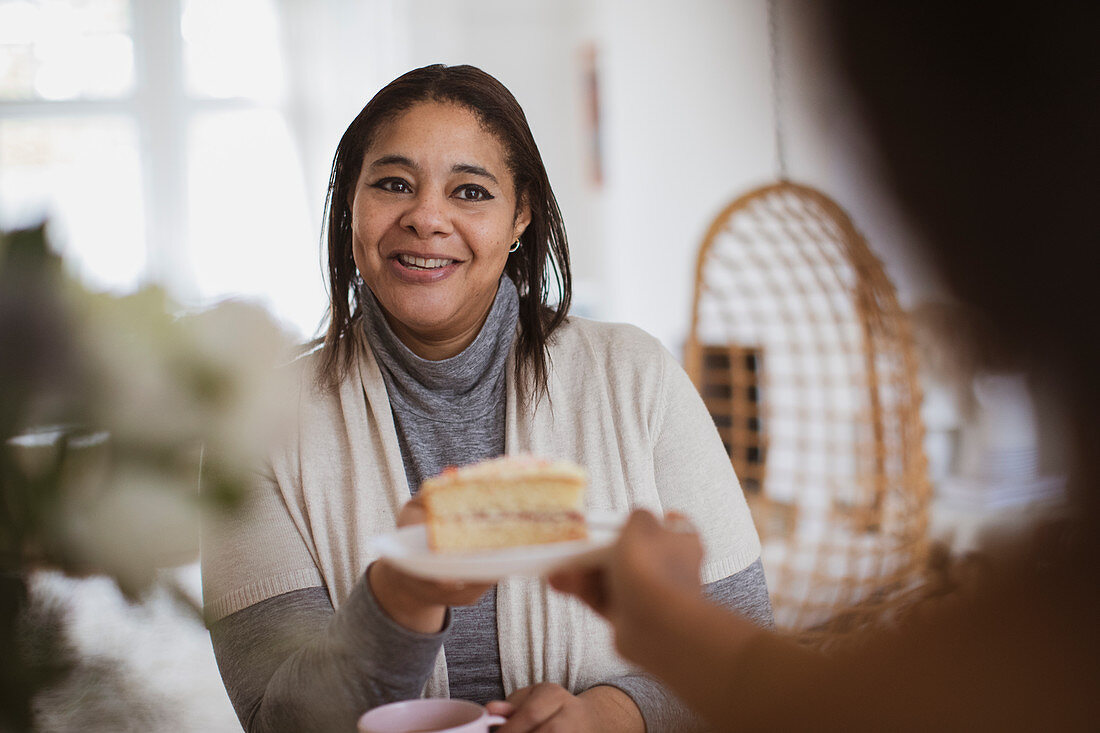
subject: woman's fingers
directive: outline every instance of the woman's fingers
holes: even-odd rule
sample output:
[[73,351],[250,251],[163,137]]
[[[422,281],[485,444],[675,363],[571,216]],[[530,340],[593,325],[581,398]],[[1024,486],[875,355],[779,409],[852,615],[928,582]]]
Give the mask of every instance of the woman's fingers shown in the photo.
[[503,716],[504,717],[509,717],[515,712],[516,706],[510,702],[497,700],[486,703],[486,708],[490,714]]
[[689,519],[679,512],[669,512],[663,521],[648,512],[636,511],[630,518],[614,548],[613,564],[624,566],[623,570],[645,575],[657,572],[670,573],[682,578],[685,574],[691,576],[692,582],[697,582],[698,567],[702,560],[703,550],[699,536]]
[[492,584],[480,583],[468,583],[448,581],[431,581],[409,576],[410,587],[416,587],[416,591],[419,596],[427,601],[449,606],[464,606],[476,604],[483,594],[491,588]]
[[[425,602],[451,606],[463,606],[475,604],[480,598],[493,585],[484,583],[429,580],[407,574],[391,564],[387,563],[390,574],[401,577],[403,583],[409,591]],[[419,496],[415,496],[403,506],[397,517],[397,526],[401,527],[424,523],[426,519],[426,510],[423,502]]]
[[[372,577],[372,587],[377,595],[387,589],[397,590],[401,597],[396,601],[404,605],[414,604],[418,606],[466,606],[476,604],[483,594],[491,588],[492,584],[482,583],[427,580],[407,573],[384,558],[372,564],[377,568]],[[374,579],[382,583],[381,589]]]
[[664,529],[670,532],[685,534],[698,534],[697,530],[689,518],[684,514],[678,511],[668,511],[665,515]]
[[532,693],[536,689],[536,685],[526,687],[515,690],[512,694],[507,697],[506,702],[514,707],[514,709],[520,707],[524,702]]
[[655,583],[672,583],[683,586],[697,586],[703,548],[694,527],[686,516],[678,512],[669,512],[662,520],[646,510],[635,510],[625,523],[617,540],[597,567],[567,568],[552,573],[548,581],[555,589],[576,596],[604,617],[614,611],[613,606],[623,602],[637,602],[636,595],[647,593],[640,586],[651,586]]
[[652,534],[660,528],[660,522],[655,515],[648,511],[643,509],[637,509],[632,512],[624,526],[620,536],[648,535]]
[[396,521],[397,527],[402,527],[417,524],[423,524],[426,520],[426,509],[419,497],[413,497],[410,501],[406,503],[398,514]]
[[531,733],[559,714],[562,709],[576,700],[574,696],[559,685],[548,683],[541,683],[517,691],[507,699],[515,707],[507,722],[499,729],[497,733]]
[[602,568],[585,567],[564,569],[551,574],[548,579],[551,586],[559,591],[576,596],[598,613],[606,615],[607,603],[607,595],[604,572]]
[[599,614],[612,621],[617,630],[634,613],[641,612],[667,589],[675,587],[696,591],[699,586],[699,571],[703,555],[703,548],[694,527],[684,514],[670,511],[662,520],[646,510],[637,510],[631,514],[614,544],[598,566],[565,568],[552,573],[548,579],[551,586],[557,590],[577,597]]

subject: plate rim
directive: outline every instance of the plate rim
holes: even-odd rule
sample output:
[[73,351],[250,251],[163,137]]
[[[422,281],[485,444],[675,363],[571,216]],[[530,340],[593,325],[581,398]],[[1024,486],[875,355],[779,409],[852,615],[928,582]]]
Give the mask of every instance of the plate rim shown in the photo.
[[[609,547],[617,535],[618,529],[629,515],[616,512],[597,510],[585,514],[590,534],[586,539],[449,554],[434,554],[427,550],[426,526],[422,523],[398,528],[372,538],[372,548],[379,559],[384,558],[409,574],[430,580],[493,582],[512,576],[541,577],[554,569],[573,562],[590,559]],[[424,547],[409,548],[409,537],[413,542]]]

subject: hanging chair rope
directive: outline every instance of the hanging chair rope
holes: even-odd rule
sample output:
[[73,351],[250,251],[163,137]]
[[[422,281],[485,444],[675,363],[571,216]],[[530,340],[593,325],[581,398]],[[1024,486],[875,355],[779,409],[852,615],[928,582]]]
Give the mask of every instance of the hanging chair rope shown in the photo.
[[767,14],[769,45],[769,57],[771,76],[771,92],[773,116],[773,128],[778,178],[781,182],[789,180],[786,156],[785,142],[782,124],[782,98],[780,41],[777,0],[768,0],[767,7]]

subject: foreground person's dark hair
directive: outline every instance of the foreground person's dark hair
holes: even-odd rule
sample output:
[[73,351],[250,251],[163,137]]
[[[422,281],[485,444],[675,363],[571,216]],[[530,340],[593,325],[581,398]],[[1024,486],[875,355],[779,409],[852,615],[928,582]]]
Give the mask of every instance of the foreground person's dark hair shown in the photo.
[[1059,397],[1070,421],[1071,486],[1081,514],[1100,522],[1100,462],[1094,461],[1100,343],[1081,321],[1096,310],[1097,228],[1091,211],[1095,208],[1095,174],[1100,158],[1096,33],[1100,7],[1087,3],[1002,3],[993,15],[978,4],[945,2],[884,3],[873,0],[848,0],[827,3],[829,27],[845,76],[854,88],[865,120],[889,174],[888,181],[950,288],[991,326],[986,337],[1022,364],[1050,395]]
[[[326,201],[329,305],[327,329],[323,339],[319,379],[322,385],[334,388],[347,372],[362,337],[359,280],[353,259],[350,198],[356,184],[365,154],[379,128],[416,104],[430,101],[454,103],[470,109],[505,148],[507,163],[515,181],[517,206],[528,204],[532,220],[520,238],[523,246],[509,257],[504,271],[518,287],[520,331],[516,343],[515,375],[519,394],[533,397],[546,389],[549,367],[546,346],[551,333],[565,320],[571,300],[571,276],[564,224],[542,160],[523,111],[511,93],[495,78],[474,66],[446,66],[437,64],[410,71],[381,89],[360,112],[341,138],[334,158]],[[549,307],[550,287],[546,270],[553,267],[557,288],[557,306]]]

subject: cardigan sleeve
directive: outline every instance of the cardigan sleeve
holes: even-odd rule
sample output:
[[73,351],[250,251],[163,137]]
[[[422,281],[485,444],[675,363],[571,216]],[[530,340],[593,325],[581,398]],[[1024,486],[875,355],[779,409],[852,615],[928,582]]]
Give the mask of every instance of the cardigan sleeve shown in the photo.
[[[277,471],[276,466],[295,467],[299,458],[299,422],[289,422],[272,442],[270,451],[257,465],[241,505],[226,513],[205,517],[201,535],[202,598],[208,622],[215,621],[254,604],[291,591],[324,586],[318,564],[288,506],[287,495],[296,493],[300,486],[286,485],[300,480],[294,470]],[[301,399],[299,394],[288,395],[288,406]],[[205,477],[200,477],[200,491],[206,491]]]
[[688,376],[668,351],[661,347],[662,379],[653,420],[655,480],[663,511],[677,510],[688,516],[698,529],[706,551],[702,575],[703,582],[708,583],[737,574],[751,565],[761,554],[760,542],[741,488],[709,412]]
[[201,560],[204,608],[208,621],[214,621],[259,602],[287,592],[325,585],[316,563],[290,513],[269,462],[254,475],[248,494],[238,511],[210,519],[203,524]]

